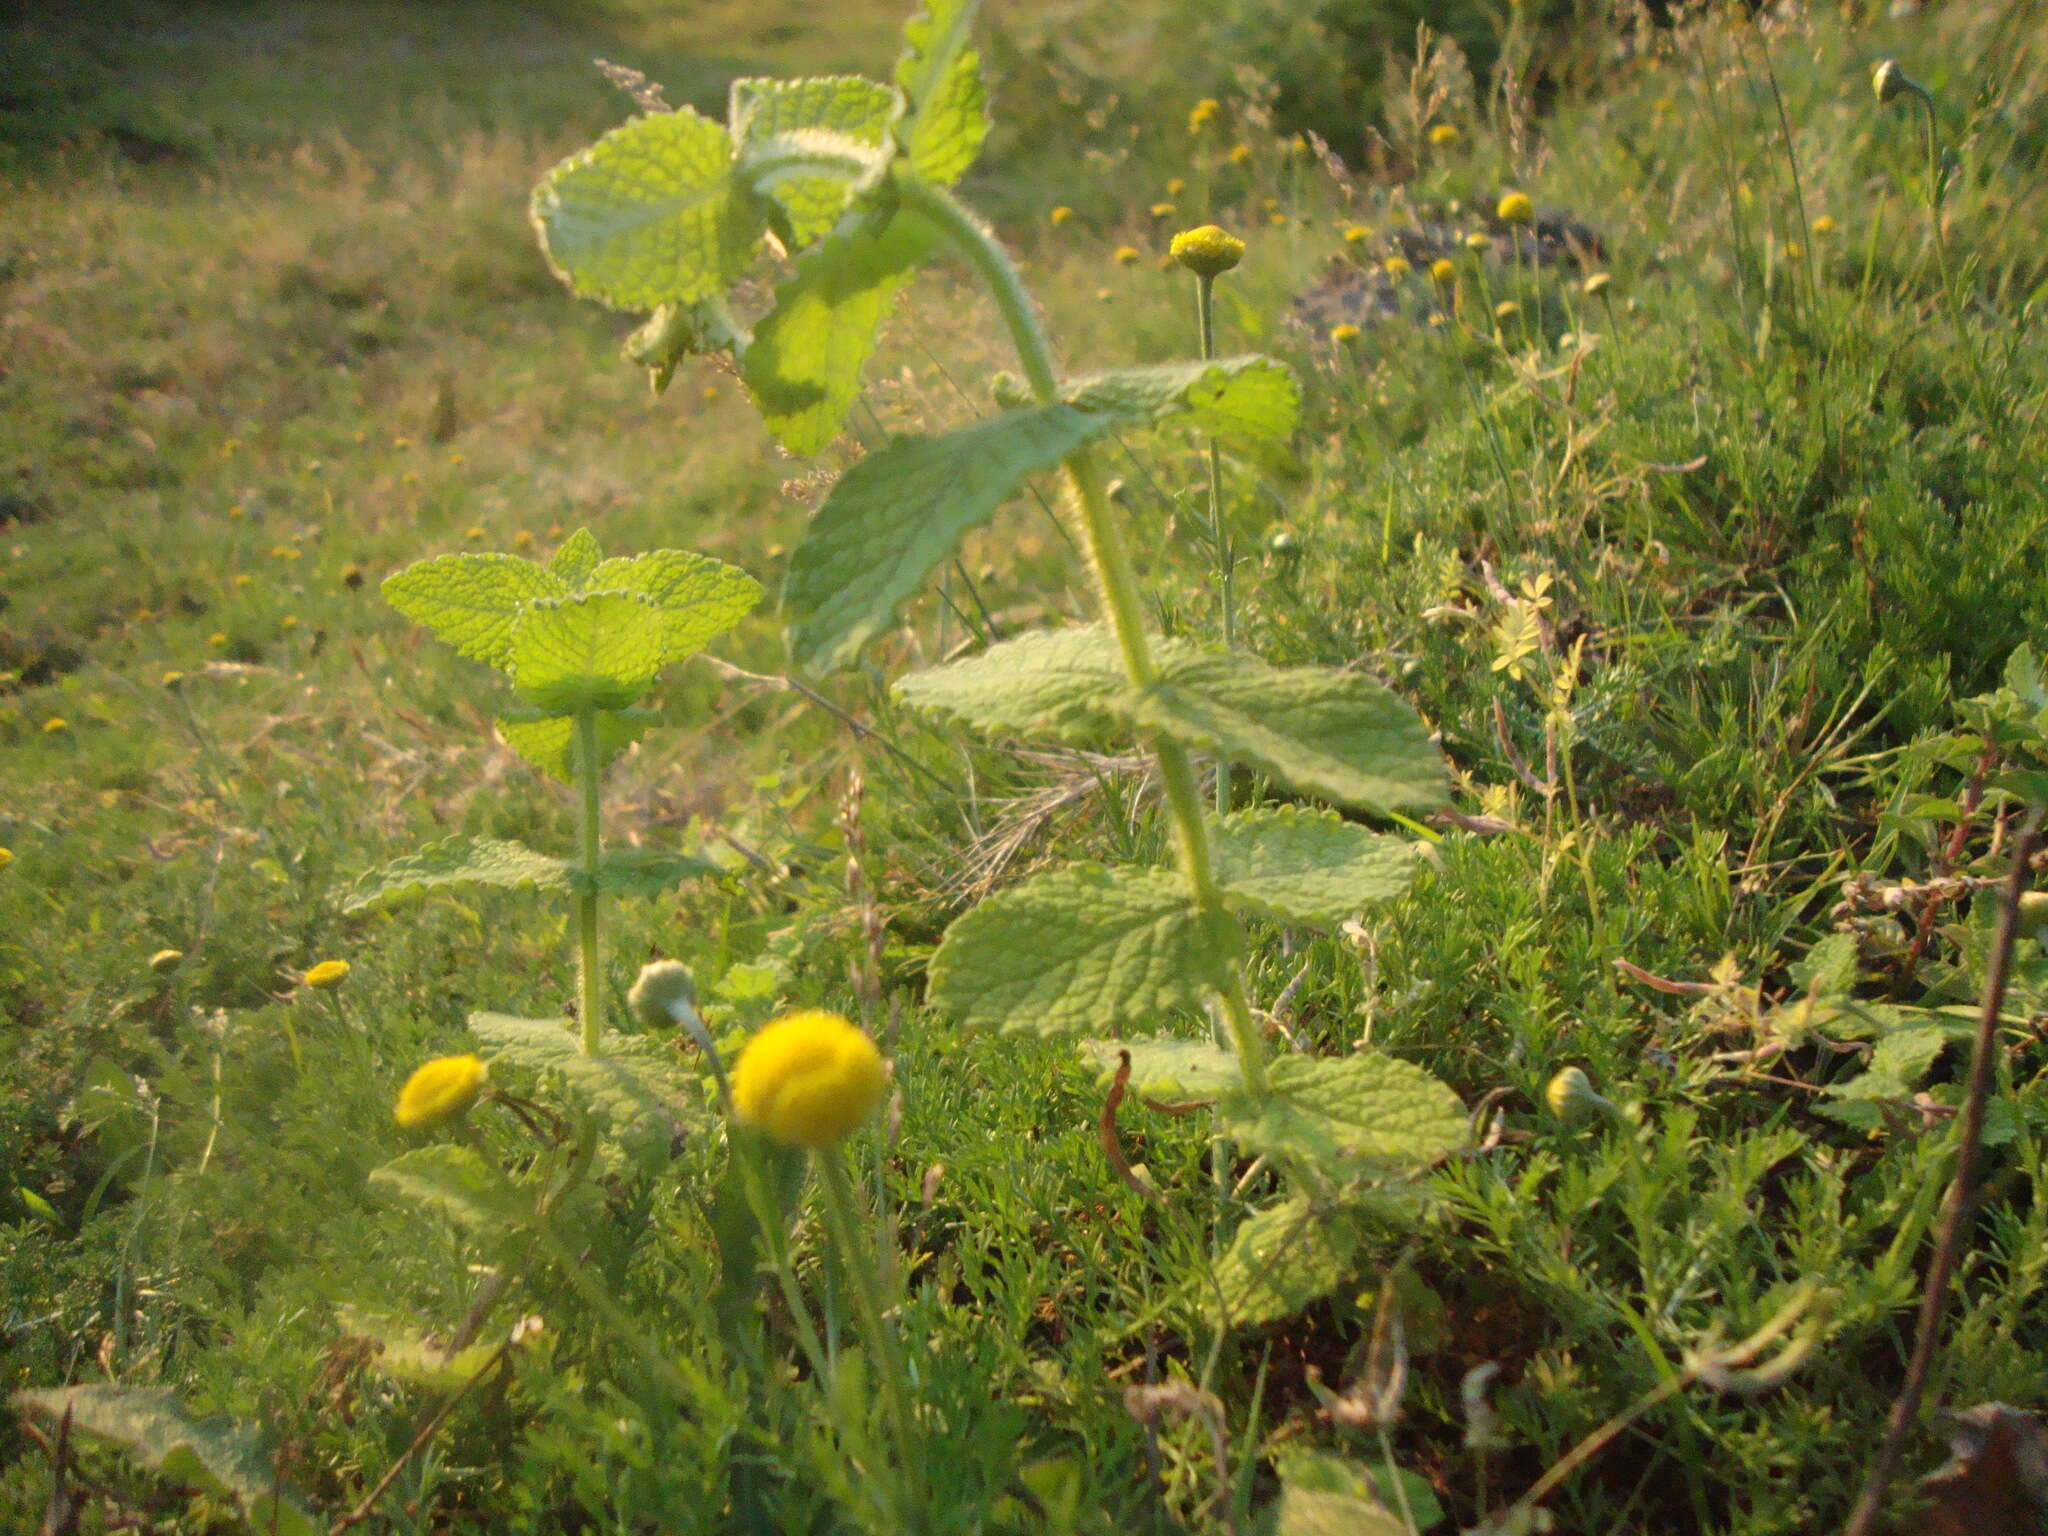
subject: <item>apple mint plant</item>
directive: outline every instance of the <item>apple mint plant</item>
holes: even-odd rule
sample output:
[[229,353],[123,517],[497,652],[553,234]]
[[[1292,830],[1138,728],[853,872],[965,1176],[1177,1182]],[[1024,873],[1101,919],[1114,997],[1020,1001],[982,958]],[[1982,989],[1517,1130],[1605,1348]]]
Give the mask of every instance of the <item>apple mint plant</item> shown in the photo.
[[[1468,1121],[1456,1096],[1416,1066],[1379,1054],[1271,1059],[1245,980],[1246,920],[1323,930],[1409,886],[1419,849],[1327,810],[1292,804],[1211,816],[1199,792],[1197,755],[1243,765],[1277,788],[1391,820],[1441,805],[1446,768],[1416,712],[1365,674],[1323,667],[1286,668],[1147,631],[1142,591],[1093,446],[1110,434],[1173,427],[1239,446],[1283,441],[1296,427],[1299,385],[1280,361],[1251,355],[1065,376],[1010,256],[951,187],[973,163],[990,126],[968,0],[934,0],[912,20],[890,85],[847,77],[735,81],[723,124],[684,107],[639,115],[552,170],[534,192],[531,214],[553,270],[579,295],[650,317],[626,347],[662,389],[684,355],[721,352],[732,360],[771,432],[793,454],[816,453],[840,432],[891,300],[918,269],[943,257],[963,261],[992,297],[1020,361],[1024,384],[997,387],[998,411],[959,430],[894,439],[839,478],[793,554],[782,595],[795,667],[815,674],[849,666],[977,527],[1037,474],[1059,472],[1066,516],[1093,572],[1098,624],[1023,635],[896,685],[912,705],[982,733],[1039,733],[1076,744],[1138,739],[1155,761],[1177,857],[1173,869],[1079,865],[1040,875],[983,902],[953,923],[931,963],[929,1001],[936,1012],[984,1030],[1090,1037],[1100,1057],[1132,1056],[1132,1084],[1216,1100],[1221,1131],[1287,1173],[1293,1193],[1241,1230],[1222,1274],[1224,1320],[1254,1321],[1291,1311],[1341,1279],[1357,1240],[1342,1211],[1367,1183],[1424,1167],[1464,1144]],[[789,258],[764,314],[741,316],[735,286],[773,254]],[[1212,1008],[1228,1050],[1155,1037],[1172,1014]]]

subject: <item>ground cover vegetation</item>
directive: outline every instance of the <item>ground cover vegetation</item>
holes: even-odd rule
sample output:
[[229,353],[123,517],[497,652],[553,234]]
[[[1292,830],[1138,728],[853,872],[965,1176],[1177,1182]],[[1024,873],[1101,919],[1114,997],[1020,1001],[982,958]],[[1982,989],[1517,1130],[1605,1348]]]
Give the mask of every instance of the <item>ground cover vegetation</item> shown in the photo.
[[2039,6],[1963,2],[1920,14],[1216,8],[1197,24],[1144,7],[931,5],[904,23],[891,9],[135,5],[120,29],[56,9],[5,22],[0,455],[0,1202],[9,1528],[53,1530],[1593,1531],[2024,1528],[2048,1333],[2043,956],[2030,807],[2048,800],[2044,455],[2048,74]]

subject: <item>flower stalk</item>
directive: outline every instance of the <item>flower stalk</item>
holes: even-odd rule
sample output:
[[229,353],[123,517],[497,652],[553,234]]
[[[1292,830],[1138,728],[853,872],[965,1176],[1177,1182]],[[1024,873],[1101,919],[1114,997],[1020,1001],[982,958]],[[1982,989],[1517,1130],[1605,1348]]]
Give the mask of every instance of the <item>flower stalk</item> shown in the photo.
[[600,1055],[603,1024],[600,921],[598,876],[601,853],[601,774],[596,711],[585,708],[575,716],[575,772],[580,801],[579,834],[579,863],[583,878],[576,893],[576,913],[579,949],[581,1047],[585,1055]]

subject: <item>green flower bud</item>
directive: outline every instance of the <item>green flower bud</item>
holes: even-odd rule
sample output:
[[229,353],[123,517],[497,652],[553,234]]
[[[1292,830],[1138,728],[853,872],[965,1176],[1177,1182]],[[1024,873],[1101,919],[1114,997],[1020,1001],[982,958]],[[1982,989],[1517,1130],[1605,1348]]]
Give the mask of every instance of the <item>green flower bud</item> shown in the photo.
[[1907,88],[1909,83],[1903,71],[1894,59],[1886,58],[1878,63],[1873,70],[1872,86],[1879,104],[1888,104]]
[[2048,892],[2038,891],[2027,891],[2019,896],[2017,908],[2017,931],[2022,936],[2038,940],[2048,934]]
[[644,1027],[652,1029],[695,1020],[696,989],[693,976],[687,967],[675,960],[658,960],[643,967],[628,994],[629,1009]]
[[1545,1090],[1545,1101],[1558,1119],[1569,1126],[1582,1125],[1599,1118],[1619,1118],[1618,1108],[1595,1089],[1590,1079],[1582,1069],[1572,1066],[1563,1069],[1553,1076]]

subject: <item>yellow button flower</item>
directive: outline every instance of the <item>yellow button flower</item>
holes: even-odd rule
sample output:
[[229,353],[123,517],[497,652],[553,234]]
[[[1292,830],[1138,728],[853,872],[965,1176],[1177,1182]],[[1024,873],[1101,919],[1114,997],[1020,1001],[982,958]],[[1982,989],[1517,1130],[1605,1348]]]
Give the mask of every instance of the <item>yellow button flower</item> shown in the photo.
[[1118,248],[1114,254],[1114,260],[1121,265],[1133,265],[1140,259],[1140,252],[1134,247],[1126,245]]
[[52,716],[44,721],[41,728],[45,734],[59,734],[68,729],[68,722],[61,717]]
[[1187,182],[1182,178],[1177,177],[1169,179],[1166,185],[1166,191],[1169,197],[1178,197],[1186,190]]
[[1052,208],[1049,213],[1048,218],[1051,225],[1056,228],[1065,225],[1073,216],[1073,209],[1066,205],[1059,205]]
[[1815,235],[1823,237],[1829,236],[1835,233],[1838,227],[1837,221],[1831,215],[1822,215],[1813,220],[1812,228]]
[[1170,245],[1170,258],[1199,276],[1212,278],[1237,266],[1245,253],[1245,243],[1213,223],[1175,234]]
[[1525,192],[1511,191],[1501,197],[1496,209],[1497,217],[1504,223],[1526,225],[1533,221],[1534,211],[1533,201]]
[[316,990],[332,990],[339,987],[350,973],[350,965],[346,960],[332,959],[317,963],[305,973],[302,979],[305,985]]
[[1441,123],[1431,127],[1428,134],[1429,141],[1434,145],[1447,147],[1456,144],[1461,137],[1461,132],[1454,124]]
[[1382,265],[1383,271],[1388,277],[1397,279],[1408,275],[1412,270],[1412,264],[1403,256],[1396,255],[1386,258]]
[[11,849],[0,845],[0,871],[7,869],[15,860],[15,856]]
[[1188,127],[1190,133],[1198,132],[1220,114],[1220,103],[1212,98],[1204,98],[1196,103],[1189,114]]
[[175,949],[167,948],[156,952],[149,957],[147,964],[151,972],[162,973],[175,969],[184,957],[183,952]]
[[1248,144],[1238,143],[1229,150],[1226,158],[1233,165],[1242,166],[1249,163],[1253,157],[1253,153]]
[[888,1075],[881,1055],[869,1036],[839,1015],[810,1009],[783,1017],[762,1029],[744,1046],[731,1076],[734,1106],[740,1120],[785,1143],[819,1151],[833,1144],[862,1120],[881,1099]]
[[1354,245],[1363,243],[1372,237],[1373,231],[1369,226],[1355,223],[1345,226],[1341,234],[1345,243]]
[[1441,285],[1447,286],[1454,282],[1456,275],[1456,266],[1449,258],[1439,258],[1430,266],[1430,274],[1434,281]]
[[400,1127],[410,1130],[437,1128],[466,1114],[476,1101],[489,1075],[486,1064],[474,1054],[440,1057],[423,1064],[408,1078],[395,1103],[394,1118]]
[[1341,345],[1357,340],[1361,333],[1360,329],[1356,324],[1345,322],[1332,327],[1329,333],[1330,340],[1334,343]]

